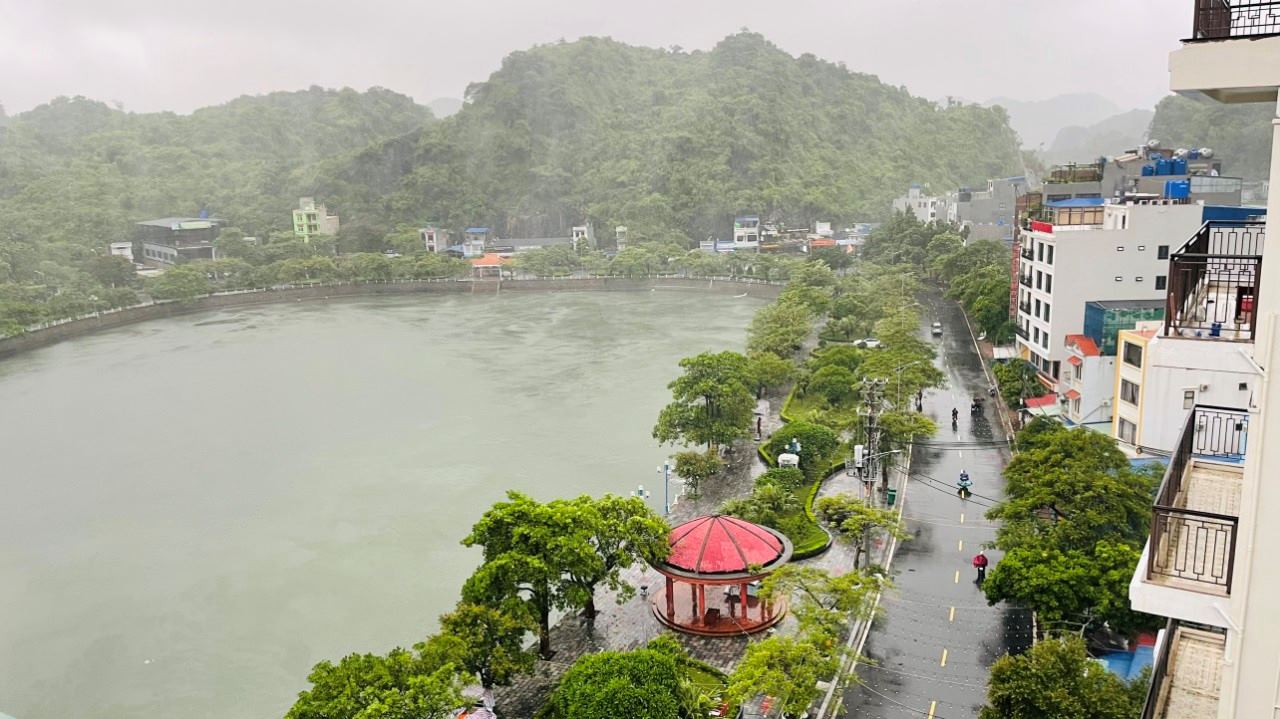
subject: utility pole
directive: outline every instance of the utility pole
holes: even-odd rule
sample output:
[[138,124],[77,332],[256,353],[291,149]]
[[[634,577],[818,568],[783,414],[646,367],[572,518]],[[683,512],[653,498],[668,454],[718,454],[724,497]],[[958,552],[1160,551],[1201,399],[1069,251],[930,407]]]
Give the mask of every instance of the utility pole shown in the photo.
[[874,495],[873,486],[880,465],[879,448],[880,430],[878,424],[878,416],[881,400],[879,394],[884,386],[884,380],[872,380],[867,384],[866,395],[868,413],[867,418],[866,456],[867,460],[863,477],[864,497],[868,506],[874,505]]

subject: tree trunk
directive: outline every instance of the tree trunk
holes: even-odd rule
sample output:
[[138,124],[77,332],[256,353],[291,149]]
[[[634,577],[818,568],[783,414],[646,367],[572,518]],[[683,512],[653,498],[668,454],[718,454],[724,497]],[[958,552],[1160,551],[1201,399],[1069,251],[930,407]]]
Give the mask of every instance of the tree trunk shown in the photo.
[[550,659],[553,654],[551,647],[549,620],[549,613],[544,611],[539,615],[539,656],[543,659]]
[[594,599],[593,591],[588,597],[583,612],[584,616],[589,620],[593,620],[597,615],[597,610]]

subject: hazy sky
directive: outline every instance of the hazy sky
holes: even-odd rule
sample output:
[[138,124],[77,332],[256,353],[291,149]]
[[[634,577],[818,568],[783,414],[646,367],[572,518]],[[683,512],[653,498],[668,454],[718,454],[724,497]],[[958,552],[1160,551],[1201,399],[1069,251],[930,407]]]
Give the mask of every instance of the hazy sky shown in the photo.
[[263,0],[0,0],[0,101],[11,115],[62,94],[122,102],[128,110],[189,110],[247,93],[321,86],[387,87],[425,102],[441,96],[461,97],[468,82],[485,79],[511,50],[586,35],[602,35],[633,44],[706,49],[743,26],[759,32],[792,54],[809,52],[934,99],[950,95],[978,101],[1000,96],[1034,100],[1070,92],[1097,92],[1125,108],[1150,107],[1167,92],[1167,55],[1190,30],[1193,0],[663,0],[359,0],[315,0],[291,3]]

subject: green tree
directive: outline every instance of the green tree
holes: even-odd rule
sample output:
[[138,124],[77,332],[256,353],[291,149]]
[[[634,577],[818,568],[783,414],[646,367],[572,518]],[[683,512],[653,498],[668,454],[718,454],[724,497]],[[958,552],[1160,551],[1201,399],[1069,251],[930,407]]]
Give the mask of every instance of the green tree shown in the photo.
[[648,648],[625,653],[608,651],[584,655],[567,671],[550,700],[559,717],[578,719],[616,719],[620,717],[644,717],[648,719],[678,719],[680,684],[675,659],[661,652]]
[[427,665],[406,650],[397,648],[385,656],[369,654],[351,654],[336,664],[326,661],[317,664],[307,678],[313,688],[299,693],[297,700],[286,715],[286,719],[400,719],[410,717],[417,719],[445,719],[453,716],[454,711],[467,704],[461,693],[462,686],[455,667],[448,665],[436,667]]
[[1076,638],[1042,640],[1023,655],[1007,655],[997,660],[991,668],[986,705],[980,711],[980,719],[1044,719],[1048,717],[1079,719],[1131,719],[1140,713],[1145,702],[1146,684],[1145,676],[1128,685],[1087,655],[1083,641]]
[[168,269],[161,275],[149,281],[147,285],[148,292],[157,300],[175,300],[188,301],[210,293],[212,289],[209,279],[204,270],[197,265],[180,265]]
[[582,606],[587,619],[594,619],[597,613],[593,595],[602,584],[615,592],[620,604],[632,596],[635,588],[621,580],[620,573],[638,561],[652,563],[665,559],[671,550],[668,541],[670,529],[666,522],[651,511],[641,498],[606,495],[598,499],[583,496],[573,500],[559,500],[549,504],[551,511],[563,514],[565,523],[575,528],[571,539],[577,546],[575,551],[565,552],[572,562],[566,565],[566,597],[572,606]]
[[126,258],[114,255],[95,255],[90,261],[86,269],[95,280],[105,287],[129,287],[137,284],[137,275],[134,265]]
[[837,365],[827,365],[821,367],[814,372],[806,384],[806,393],[812,393],[822,396],[831,406],[840,406],[853,401],[858,395],[859,381],[856,375],[849,370]]
[[837,655],[839,639],[851,620],[870,618],[872,611],[872,598],[876,592],[891,586],[881,571],[856,570],[834,575],[817,567],[789,564],[773,572],[764,582],[762,591],[765,596],[773,598],[787,597],[791,602],[790,612],[797,618],[801,638],[817,646],[829,655]]
[[750,352],[748,356],[747,373],[757,397],[761,397],[765,390],[782,386],[795,378],[796,368],[792,362],[770,352]]
[[812,311],[806,306],[797,302],[774,302],[758,311],[751,322],[748,332],[748,351],[753,352],[768,352],[781,357],[789,357],[799,349],[812,328]]
[[712,452],[682,451],[674,455],[676,475],[684,480],[685,486],[689,497],[697,499],[700,495],[703,482],[714,476],[722,469],[724,464],[722,460]]
[[803,473],[798,469],[787,467],[775,467],[769,469],[755,480],[756,487],[768,484],[776,485],[793,492],[803,486],[807,480]]
[[992,365],[993,373],[1000,388],[1001,397],[1010,408],[1022,408],[1025,399],[1043,396],[1048,391],[1038,379],[1038,373],[1032,363],[1019,359],[1015,359],[1005,362],[997,362]]
[[511,614],[497,608],[463,602],[451,613],[439,617],[442,632],[458,640],[460,666],[478,677],[483,687],[488,689],[498,685],[507,685],[516,674],[528,672],[533,667],[535,656],[524,649],[525,632],[536,631],[537,627],[526,614]]
[[812,643],[796,637],[774,636],[749,644],[743,659],[731,674],[726,695],[736,701],[745,701],[763,693],[779,700],[787,714],[798,715],[806,709],[818,695],[817,682],[831,676],[836,670],[838,660]]
[[756,402],[748,385],[747,359],[737,352],[701,353],[679,361],[683,374],[668,385],[674,400],[662,410],[653,431],[653,437],[663,443],[684,442],[707,445],[708,449],[747,435]]
[[780,454],[787,451],[793,439],[800,443],[800,468],[811,481],[817,480],[830,465],[840,445],[839,437],[834,431],[825,426],[811,422],[795,421],[786,424],[772,435],[765,446],[767,452],[775,458]]
[[840,538],[855,548],[855,567],[860,566],[863,555],[869,555],[869,544],[873,532],[878,536],[882,534],[902,540],[910,536],[896,512],[867,505],[864,500],[849,494],[839,494],[819,499],[816,506],[817,514],[835,530]]

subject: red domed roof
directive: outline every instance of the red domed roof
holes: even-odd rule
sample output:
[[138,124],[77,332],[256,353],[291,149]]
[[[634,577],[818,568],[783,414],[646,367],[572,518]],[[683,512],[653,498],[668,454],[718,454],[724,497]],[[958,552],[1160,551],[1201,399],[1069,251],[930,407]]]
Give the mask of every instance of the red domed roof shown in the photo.
[[710,515],[693,519],[673,529],[670,535],[671,554],[665,563],[675,569],[698,574],[718,574],[747,572],[750,565],[765,566],[790,553],[783,540],[773,531],[738,518],[722,515]]

